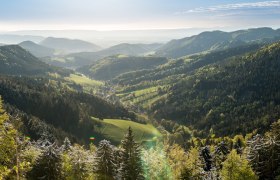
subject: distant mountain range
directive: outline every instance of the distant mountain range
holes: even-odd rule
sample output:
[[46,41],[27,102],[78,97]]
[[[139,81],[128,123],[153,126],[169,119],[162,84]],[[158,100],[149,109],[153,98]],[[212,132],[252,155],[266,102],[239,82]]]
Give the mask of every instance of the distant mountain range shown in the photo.
[[68,53],[83,52],[93,52],[101,50],[101,47],[98,46],[89,42],[84,41],[75,39],[57,38],[52,37],[48,37],[39,43],[39,44],[49,48],[55,49],[61,51],[66,54]]
[[232,32],[214,31],[208,32],[204,32],[194,36],[183,38],[184,39],[173,40],[167,43],[158,50],[156,54],[169,57],[176,58],[205,51],[211,51],[220,50],[228,48],[235,47],[249,43],[264,42],[271,41],[275,41],[280,39],[280,29],[274,30],[271,28],[255,28],[257,29],[240,30]]
[[167,63],[167,58],[157,57],[142,57],[128,56],[121,55],[117,56],[113,56],[107,57],[96,62],[90,65],[77,69],[79,71],[90,76],[95,79],[100,80],[109,80],[116,77],[120,74],[138,70],[147,69],[152,69],[162,64]]
[[46,47],[35,43],[31,41],[24,41],[18,44],[18,45],[27,50],[31,53],[37,57],[41,57],[54,56],[55,52],[55,50],[51,48]]
[[158,49],[162,44],[155,43],[153,44],[133,44],[123,43],[125,44],[121,44],[96,52],[84,52],[69,54],[64,56],[60,56],[53,58],[45,58],[44,61],[50,64],[52,64],[58,66],[70,68],[75,68],[73,69],[86,65],[88,65],[98,60],[108,56],[118,55],[119,54],[131,56],[142,56],[146,54],[152,53]]

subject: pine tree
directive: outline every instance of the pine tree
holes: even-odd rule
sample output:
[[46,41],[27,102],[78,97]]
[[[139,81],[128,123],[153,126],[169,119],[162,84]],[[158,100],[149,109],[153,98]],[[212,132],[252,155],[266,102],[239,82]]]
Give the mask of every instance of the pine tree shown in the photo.
[[92,167],[89,167],[94,163],[90,163],[91,161],[89,160],[93,159],[88,150],[87,152],[83,147],[78,145],[74,145],[70,150],[64,152],[62,156],[63,162],[63,174],[65,179],[78,179],[80,180],[87,179],[89,178],[92,171]]
[[222,161],[223,163],[226,159],[226,157],[229,152],[229,148],[228,148],[226,143],[223,140],[216,148],[214,154],[214,160],[216,169],[219,170],[222,168]]
[[202,147],[201,153],[200,153],[203,159],[204,165],[204,170],[206,171],[210,171],[212,167],[212,156],[211,154],[208,146],[207,146],[203,148]]
[[71,148],[71,143],[69,139],[68,138],[67,136],[64,140],[63,147],[62,145],[63,151],[69,151]]
[[96,152],[95,158],[94,171],[97,175],[97,179],[104,180],[109,180],[114,179],[114,176],[116,176],[116,172],[115,167],[113,152],[113,148],[109,141],[105,140],[100,141],[100,142]]
[[27,178],[31,180],[40,179],[50,180],[59,179],[57,180],[62,179],[62,173],[61,175],[62,170],[62,166],[61,153],[59,148],[54,144],[51,145],[46,147],[45,147],[42,153],[38,158],[35,165],[34,166],[31,171],[27,174]]
[[257,180],[257,176],[255,175],[248,162],[245,158],[239,157],[241,156],[237,154],[236,150],[232,150],[230,154],[227,157],[227,158],[223,164],[223,167],[221,171],[221,175],[223,180]]
[[139,146],[134,140],[134,138],[131,127],[130,128],[129,126],[128,131],[121,143],[122,151],[121,157],[122,165],[121,163],[120,173],[121,179],[128,180],[134,180],[143,179],[143,172],[141,158],[141,150]]

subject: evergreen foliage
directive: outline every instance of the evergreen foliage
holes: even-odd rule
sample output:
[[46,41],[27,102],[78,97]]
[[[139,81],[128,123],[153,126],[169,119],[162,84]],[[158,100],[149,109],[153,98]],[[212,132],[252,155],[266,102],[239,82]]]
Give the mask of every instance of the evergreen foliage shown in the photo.
[[139,180],[143,179],[143,170],[141,156],[141,150],[139,144],[134,141],[133,132],[132,134],[132,130],[129,126],[127,134],[125,136],[123,141],[122,139],[121,146],[122,150],[121,159],[122,163],[120,169],[120,175],[121,179],[130,180]]
[[59,148],[54,144],[52,144],[44,148],[42,154],[40,155],[36,161],[36,163],[33,167],[31,171],[27,174],[27,178],[33,180],[42,179],[51,180],[58,179],[56,180],[62,179],[62,165],[61,152]]
[[97,179],[104,180],[112,180],[117,174],[115,160],[113,150],[113,148],[109,141],[105,140],[101,140],[99,144],[95,155],[95,163],[94,167],[95,167],[94,171],[97,175]]

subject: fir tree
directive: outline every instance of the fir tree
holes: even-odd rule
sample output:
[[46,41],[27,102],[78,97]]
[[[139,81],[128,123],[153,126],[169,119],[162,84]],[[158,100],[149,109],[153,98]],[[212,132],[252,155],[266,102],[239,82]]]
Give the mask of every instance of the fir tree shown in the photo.
[[121,163],[120,173],[121,179],[128,180],[134,180],[143,179],[142,171],[143,171],[141,159],[141,150],[139,146],[134,140],[134,138],[131,127],[130,128],[129,126],[128,131],[121,143],[122,151],[121,157],[122,165]]
[[71,148],[71,144],[70,140],[66,137],[64,140],[64,142],[62,147],[63,151],[69,151]]
[[74,145],[70,150],[66,151],[64,151],[63,156],[63,162],[64,178],[67,179],[77,179],[79,180],[88,179],[90,175],[90,172],[92,172],[92,167],[89,167],[94,163],[90,163],[90,159],[91,161],[93,159],[89,152],[85,150],[82,146],[76,145]]
[[59,149],[55,144],[52,144],[51,146],[45,147],[42,153],[38,158],[35,165],[33,167],[31,171],[27,174],[27,178],[31,180],[36,179],[52,180],[57,179],[57,180],[62,179],[62,173],[61,175],[62,169],[62,164],[61,153]]
[[206,171],[210,171],[212,167],[212,156],[211,154],[208,146],[207,146],[203,148],[202,147],[201,153],[202,159],[203,157],[204,166],[204,170]]
[[114,176],[116,176],[115,166],[113,152],[113,148],[109,141],[105,140],[100,141],[100,142],[96,152],[95,158],[95,162],[94,171],[97,175],[97,179],[104,180],[109,180],[114,179]]
[[216,148],[214,154],[214,160],[216,169],[218,170],[222,168],[222,161],[223,163],[226,159],[226,157],[229,152],[229,150],[226,143],[223,140]]

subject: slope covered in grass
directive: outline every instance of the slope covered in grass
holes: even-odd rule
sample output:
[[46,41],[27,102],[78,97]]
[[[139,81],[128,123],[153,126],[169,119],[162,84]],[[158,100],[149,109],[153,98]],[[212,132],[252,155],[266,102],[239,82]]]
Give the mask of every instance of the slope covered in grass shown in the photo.
[[116,119],[109,119],[99,120],[95,118],[92,120],[100,123],[99,129],[98,131],[113,142],[117,144],[120,143],[123,138],[125,133],[126,133],[129,126],[132,128],[136,141],[141,142],[152,141],[161,136],[160,132],[152,125],[150,124],[142,124],[128,120]]

